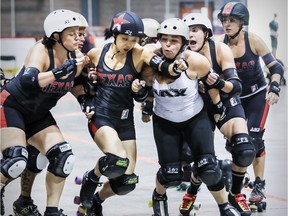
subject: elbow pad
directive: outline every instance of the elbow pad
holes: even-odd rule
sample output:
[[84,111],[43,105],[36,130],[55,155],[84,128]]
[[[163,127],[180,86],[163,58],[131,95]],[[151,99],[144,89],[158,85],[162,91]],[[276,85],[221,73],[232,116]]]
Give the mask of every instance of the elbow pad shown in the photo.
[[284,70],[283,66],[277,61],[277,63],[276,63],[269,68],[269,73],[270,71],[271,76],[273,76],[273,74],[279,74],[281,76],[281,80],[283,78]]
[[37,68],[33,67],[30,67],[26,68],[22,76],[19,78],[23,88],[27,90],[28,91],[34,91],[36,87],[36,89],[40,89],[40,86],[38,82],[38,75],[40,72]]
[[241,80],[236,79],[232,79],[228,81],[231,82],[233,84],[233,88],[229,94],[231,96],[236,96],[241,95],[242,91],[242,85],[240,81]]

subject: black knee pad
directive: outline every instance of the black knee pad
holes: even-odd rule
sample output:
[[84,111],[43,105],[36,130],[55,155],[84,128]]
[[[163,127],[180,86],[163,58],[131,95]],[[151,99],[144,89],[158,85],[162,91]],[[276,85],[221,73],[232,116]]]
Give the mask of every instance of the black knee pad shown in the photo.
[[123,195],[127,194],[135,189],[136,185],[139,181],[139,180],[138,176],[133,173],[134,174],[128,175],[125,174],[115,178],[111,179],[109,179],[109,181],[111,188],[115,194],[119,195]]
[[178,186],[181,182],[183,173],[181,167],[181,163],[179,162],[176,163],[170,163],[162,165],[161,166],[157,173],[157,178],[160,184],[165,187],[167,188],[170,187]]
[[231,150],[233,161],[237,166],[242,167],[247,167],[252,164],[256,154],[255,147],[250,136],[249,135],[244,133],[240,133],[233,136],[232,136],[231,140],[232,148],[232,152]]
[[100,173],[109,178],[115,178],[124,174],[126,171],[128,167],[129,163],[129,159],[127,158],[122,158],[116,155],[110,153],[106,153],[106,155],[100,158],[98,162]]
[[195,176],[196,176],[203,182],[208,186],[214,185],[218,183],[221,179],[222,175],[222,172],[215,156],[215,155],[210,154],[206,154],[199,157],[198,157],[193,166],[193,172],[195,172]]
[[39,150],[33,146],[32,145],[28,145],[27,148],[28,154],[28,161],[27,166],[26,168],[30,171],[34,173],[40,173],[47,165],[49,161],[48,160],[46,156],[41,154]]
[[14,147],[9,147],[5,149],[2,153],[3,157],[1,160],[1,172],[6,178],[10,178],[14,179],[21,175],[21,174],[24,170],[26,167],[28,158],[28,154],[27,149],[21,146],[12,146]]
[[71,146],[66,142],[62,142],[57,144],[47,151],[46,155],[49,161],[49,164],[47,170],[57,176],[65,178],[71,173],[75,162],[75,156],[73,155]]

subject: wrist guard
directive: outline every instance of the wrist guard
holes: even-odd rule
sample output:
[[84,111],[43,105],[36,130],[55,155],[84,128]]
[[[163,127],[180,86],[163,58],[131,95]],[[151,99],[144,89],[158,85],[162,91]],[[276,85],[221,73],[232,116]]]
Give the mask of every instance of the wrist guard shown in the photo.
[[133,92],[135,101],[139,102],[143,102],[148,96],[149,90],[148,91],[149,87],[145,85],[145,87],[143,87],[137,92]]
[[271,82],[270,84],[268,93],[272,92],[278,95],[279,97],[280,90],[281,90],[278,83],[275,81]]
[[214,114],[219,114],[220,116],[219,121],[223,120],[226,116],[226,108],[223,104],[222,101],[220,101],[216,104],[212,104],[214,105]]
[[66,61],[65,60],[64,64],[57,68],[52,69],[52,73],[53,73],[56,80],[74,71],[74,70],[76,66],[76,62],[78,62],[74,59],[70,59]]
[[145,100],[143,104],[142,113],[142,115],[152,115],[153,113],[153,102],[146,100]]

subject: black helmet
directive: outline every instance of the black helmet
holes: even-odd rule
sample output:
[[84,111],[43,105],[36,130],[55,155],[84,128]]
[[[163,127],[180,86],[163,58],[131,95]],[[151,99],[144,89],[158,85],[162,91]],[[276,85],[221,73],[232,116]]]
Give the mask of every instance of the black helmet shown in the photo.
[[219,15],[218,13],[218,20],[219,18],[222,22],[223,17],[228,16],[235,16],[237,17],[244,22],[244,25],[248,25],[249,23],[249,12],[246,6],[239,2],[230,2],[226,4],[221,8]]
[[132,12],[128,11],[125,11],[115,14],[112,20],[110,30],[113,34],[117,35],[118,34],[125,34],[125,35],[141,37],[144,35],[144,26],[141,18],[136,14]]

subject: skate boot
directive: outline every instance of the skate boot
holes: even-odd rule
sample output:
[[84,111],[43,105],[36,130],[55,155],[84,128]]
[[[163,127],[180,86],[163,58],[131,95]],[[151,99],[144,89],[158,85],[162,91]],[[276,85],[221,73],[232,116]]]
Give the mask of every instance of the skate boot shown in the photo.
[[220,213],[221,216],[241,216],[241,215],[237,209],[230,204],[228,203],[224,205],[222,205],[219,207]]
[[103,216],[102,211],[102,207],[101,203],[104,202],[100,200],[98,192],[93,196],[93,204],[91,208],[87,210],[87,215],[90,216]]
[[64,214],[63,215],[63,211],[61,208],[58,212],[48,213],[44,212],[44,216],[68,216]]
[[[97,187],[98,186],[102,184],[99,181],[100,177],[95,176],[97,177],[94,179],[93,179],[88,176],[89,172],[88,170],[83,176],[82,184],[80,192],[80,200],[82,204],[85,208],[89,209],[92,207],[93,203],[93,195]],[[92,172],[94,171],[89,171]]]
[[259,177],[256,177],[256,178],[253,184],[253,189],[250,195],[249,200],[249,205],[251,209],[256,211],[261,212],[266,209],[266,202],[263,201],[264,198],[266,198],[265,195],[265,180],[262,181]]
[[22,196],[18,196],[20,197],[13,203],[13,211],[15,216],[42,216],[39,211],[36,205],[34,204],[32,199],[30,198],[23,198]]
[[182,202],[179,208],[180,213],[184,216],[189,216],[189,215],[193,208],[193,205],[195,201],[197,196],[196,195],[192,195],[188,193],[186,193],[183,197]]
[[233,207],[234,207],[240,212],[241,216],[250,216],[252,214],[251,211],[251,210],[246,201],[246,197],[245,195],[240,193],[235,195],[233,195],[230,193],[229,192],[228,199],[228,200]]
[[232,182],[232,171],[231,169],[232,165],[232,161],[229,159],[224,159],[226,160],[221,160],[217,161],[219,162],[220,169],[222,170],[222,177],[225,187],[226,191],[229,192],[231,188]]
[[166,193],[162,195],[158,194],[156,191],[156,189],[154,189],[152,197],[153,208],[153,212],[154,212],[153,216],[169,216],[168,211],[168,206]]
[[4,215],[5,214],[4,201],[3,200],[4,196],[5,186],[2,186],[1,191],[0,197],[1,201],[0,199],[1,210],[0,208],[1,212],[0,211],[1,215]]

